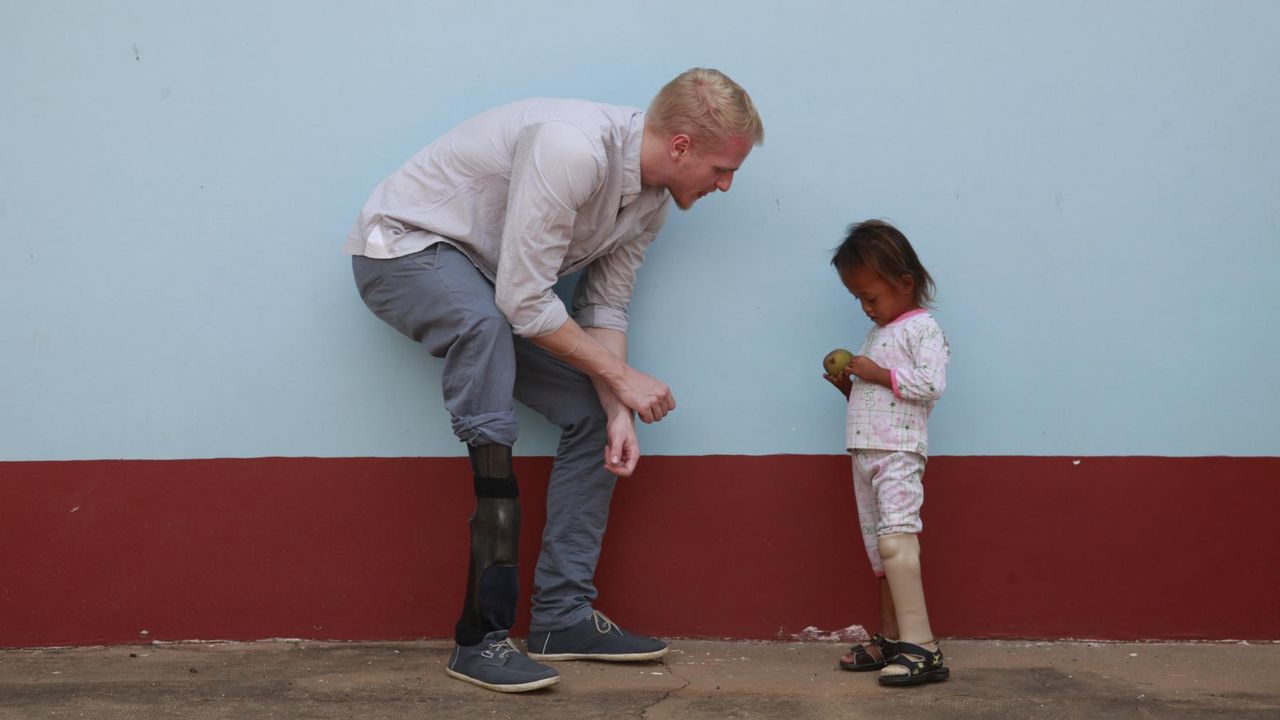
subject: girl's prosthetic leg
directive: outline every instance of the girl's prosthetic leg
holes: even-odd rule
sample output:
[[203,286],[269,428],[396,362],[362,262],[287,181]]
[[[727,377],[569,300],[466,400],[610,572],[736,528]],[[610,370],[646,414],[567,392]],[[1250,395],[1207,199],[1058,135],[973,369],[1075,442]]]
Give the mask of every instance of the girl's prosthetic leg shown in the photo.
[[921,576],[920,551],[918,536],[914,534],[899,533],[880,537],[878,541],[878,549],[891,592],[901,640],[917,644],[933,643],[934,639],[928,618]]
[[898,533],[880,537],[878,547],[891,591],[902,639],[897,647],[898,654],[881,670],[879,684],[899,686],[942,681],[949,677],[949,670],[943,663],[943,655],[937,646],[929,623],[920,573],[920,548],[917,534]]

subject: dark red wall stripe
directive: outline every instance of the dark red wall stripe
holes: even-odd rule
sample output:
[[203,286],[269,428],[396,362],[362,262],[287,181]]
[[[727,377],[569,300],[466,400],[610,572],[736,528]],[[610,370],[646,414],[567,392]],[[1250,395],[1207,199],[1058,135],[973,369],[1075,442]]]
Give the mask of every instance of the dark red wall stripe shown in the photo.
[[[0,646],[17,647],[169,640],[292,637],[347,640],[449,637],[465,583],[466,521],[473,504],[465,458],[266,458],[162,461],[0,462]],[[934,457],[926,479],[924,571],[934,628],[944,636],[1137,639],[1280,639],[1280,522],[1280,458],[1032,457]],[[808,626],[830,629],[876,622],[875,585],[859,540],[846,456],[780,456],[645,457],[636,476],[619,483],[598,578],[601,609],[635,630],[670,636],[786,638]],[[550,461],[543,457],[516,460],[524,498],[523,579],[530,588]],[[527,599],[516,632],[527,624]]]

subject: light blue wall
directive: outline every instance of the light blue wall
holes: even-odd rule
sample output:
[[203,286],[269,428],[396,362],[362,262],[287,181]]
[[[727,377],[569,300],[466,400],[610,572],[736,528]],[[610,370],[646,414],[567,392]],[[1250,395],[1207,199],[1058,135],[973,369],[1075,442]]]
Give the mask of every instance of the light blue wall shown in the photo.
[[[820,358],[832,346],[856,346],[868,327],[826,263],[846,224],[867,217],[884,217],[904,228],[940,284],[939,316],[955,350],[948,391],[930,424],[935,454],[1280,455],[1277,318],[1280,312],[1280,2],[645,2],[173,2],[5,1],[0,14],[0,460],[460,454],[438,396],[439,363],[377,321],[357,300],[341,240],[375,183],[432,138],[478,110],[527,95],[565,96],[644,106],[663,82],[691,65],[722,67],[750,91],[766,119],[767,143],[750,157],[731,192],[673,216],[642,271],[633,311],[633,364],[670,382],[680,405],[674,416],[641,432],[642,449],[651,454],[839,453],[844,429],[839,397],[820,377]],[[518,453],[551,454],[554,434],[530,412]]]

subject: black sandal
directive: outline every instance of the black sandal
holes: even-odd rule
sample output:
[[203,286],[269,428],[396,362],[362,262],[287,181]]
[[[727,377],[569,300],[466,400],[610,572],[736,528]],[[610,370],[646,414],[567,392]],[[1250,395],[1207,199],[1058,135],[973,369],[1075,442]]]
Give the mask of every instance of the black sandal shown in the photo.
[[887,686],[904,686],[944,681],[949,677],[949,669],[943,665],[943,655],[940,648],[936,651],[930,651],[918,645],[901,641],[897,645],[897,653],[887,664],[900,665],[908,670],[908,674],[896,675],[880,675],[879,684]]
[[886,666],[891,658],[898,653],[898,643],[887,639],[877,633],[871,639],[869,645],[857,645],[850,648],[850,654],[854,657],[851,662],[840,658],[839,665],[842,669],[857,672],[876,670]]

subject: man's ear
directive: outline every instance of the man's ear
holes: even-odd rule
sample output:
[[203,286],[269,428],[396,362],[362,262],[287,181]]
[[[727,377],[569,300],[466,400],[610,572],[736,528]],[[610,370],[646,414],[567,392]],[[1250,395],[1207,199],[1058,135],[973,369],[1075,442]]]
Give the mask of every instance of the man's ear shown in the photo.
[[669,151],[672,159],[676,160],[687,155],[691,152],[692,140],[687,134],[677,134],[672,136],[669,142]]

